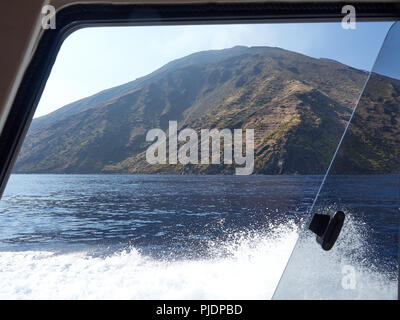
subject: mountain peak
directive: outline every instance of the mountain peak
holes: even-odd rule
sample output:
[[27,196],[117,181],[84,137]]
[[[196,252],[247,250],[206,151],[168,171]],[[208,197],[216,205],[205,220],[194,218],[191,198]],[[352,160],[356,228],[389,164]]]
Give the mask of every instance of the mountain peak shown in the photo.
[[[255,173],[323,173],[331,157],[331,152],[357,99],[366,75],[354,69],[328,61],[316,59],[279,48],[236,46],[228,49],[201,51],[170,62],[151,74],[120,86],[106,90],[62,108],[47,116],[33,120],[32,126],[15,167],[17,172],[56,173],[91,173],[112,172],[151,173],[158,172],[181,173],[228,173],[235,168],[212,166],[199,167],[193,166],[177,166],[155,167],[147,165],[144,156],[147,147],[146,132],[154,128],[167,129],[169,121],[178,121],[179,127],[188,127],[196,130],[218,128],[236,129],[241,128],[255,128]],[[320,140],[312,137],[325,137],[330,144]],[[307,162],[301,161],[302,157],[307,157]]]

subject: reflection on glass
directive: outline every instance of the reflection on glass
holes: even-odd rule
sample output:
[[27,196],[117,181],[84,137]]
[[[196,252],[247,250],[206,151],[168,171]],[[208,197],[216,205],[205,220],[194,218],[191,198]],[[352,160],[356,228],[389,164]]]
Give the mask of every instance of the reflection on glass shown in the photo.
[[389,32],[355,111],[352,119],[312,210],[311,214],[327,214],[332,215],[339,210],[343,211],[346,215],[344,226],[332,251],[323,251],[316,241],[315,236],[310,230],[304,230],[297,243],[284,273],[274,295],[275,299],[397,299],[399,226],[400,134],[400,61],[398,57],[400,50],[400,24],[396,23]]

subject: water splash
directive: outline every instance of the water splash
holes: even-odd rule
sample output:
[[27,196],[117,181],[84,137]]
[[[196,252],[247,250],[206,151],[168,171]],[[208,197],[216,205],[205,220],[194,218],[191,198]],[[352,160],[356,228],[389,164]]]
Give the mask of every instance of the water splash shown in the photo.
[[[298,236],[298,227],[292,221],[278,226],[270,226],[265,233],[246,231],[231,234],[227,241],[210,243],[211,253],[209,257],[202,259],[157,260],[141,253],[133,247],[110,255],[97,256],[88,251],[61,253],[46,251],[0,252],[0,299],[271,299]],[[395,298],[397,282],[362,259],[363,253],[347,252],[345,241],[352,241],[358,247],[364,247],[362,233],[346,232],[338,247],[331,251],[333,255],[322,251],[311,237],[304,239],[301,250],[302,259],[297,260],[295,267],[298,271],[292,274],[282,286],[282,298],[346,298],[338,280],[342,276],[338,271],[343,264],[356,264],[362,284],[368,284],[368,288],[359,288],[358,298]],[[317,274],[309,268],[316,263],[327,272]],[[348,220],[348,225],[354,228],[366,228]],[[310,288],[306,291],[311,294],[304,296],[303,287]]]

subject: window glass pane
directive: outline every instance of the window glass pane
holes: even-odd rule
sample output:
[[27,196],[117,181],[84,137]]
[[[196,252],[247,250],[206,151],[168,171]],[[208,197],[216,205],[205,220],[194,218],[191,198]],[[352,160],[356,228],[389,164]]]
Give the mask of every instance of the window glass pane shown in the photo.
[[345,213],[345,222],[336,244],[330,251],[324,251],[315,240],[315,235],[309,230],[304,230],[296,246],[278,287],[274,297],[278,299],[397,299],[399,235],[400,139],[399,123],[400,119],[400,63],[398,57],[400,46],[400,24],[396,23],[389,32],[378,57],[332,166],[313,207],[312,214],[326,214],[333,216],[338,210]]
[[[76,32],[67,39],[60,52],[0,205],[0,298],[68,298],[268,299],[272,297],[326,172],[391,23],[358,23],[355,30],[343,29],[340,23],[281,24],[91,28]],[[344,211],[368,209],[361,217],[350,215],[346,221],[357,233],[340,237],[366,250],[380,250],[388,275],[394,272],[392,240],[394,223],[386,226],[390,232],[365,239],[372,216],[385,220],[387,210],[393,210],[394,180],[376,175],[340,181],[340,197],[329,194]],[[366,113],[360,129],[367,130],[365,123],[380,126],[375,132],[385,134],[386,140],[372,134],[369,146],[351,149],[357,156],[353,162],[345,161],[343,167],[349,170],[385,169],[381,160],[366,161],[365,152],[392,161],[398,155],[393,134],[395,119],[393,115],[398,89],[381,79],[383,98],[373,102],[385,112]],[[305,261],[321,251],[312,240]],[[386,275],[375,272],[378,281],[386,281]],[[300,286],[290,284],[294,297]],[[386,291],[374,297],[388,297]],[[306,277],[304,286],[313,282]]]

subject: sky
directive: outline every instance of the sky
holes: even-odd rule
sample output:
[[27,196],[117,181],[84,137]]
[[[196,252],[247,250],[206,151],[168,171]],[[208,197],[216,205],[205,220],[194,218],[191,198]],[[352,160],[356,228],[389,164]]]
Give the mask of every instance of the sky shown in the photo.
[[400,58],[399,60],[400,44],[399,38],[400,30],[400,24],[398,21],[391,29],[391,31],[386,38],[373,69],[374,72],[393,78],[400,80]]
[[79,30],[69,36],[62,45],[35,114],[35,118],[45,115],[67,104],[94,94],[102,90],[123,84],[150,73],[171,61],[198,51],[229,48],[237,45],[252,46],[273,46],[297,52],[317,58],[330,58],[359,69],[370,70],[377,56],[384,39],[392,23],[385,22],[365,23],[357,22],[355,30],[342,28],[341,23],[265,24],[216,25],[179,26],[113,27],[93,27]]

